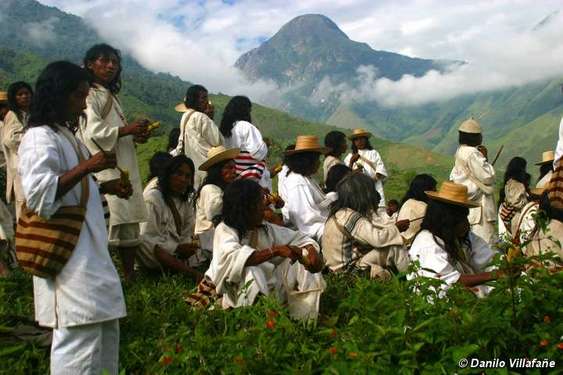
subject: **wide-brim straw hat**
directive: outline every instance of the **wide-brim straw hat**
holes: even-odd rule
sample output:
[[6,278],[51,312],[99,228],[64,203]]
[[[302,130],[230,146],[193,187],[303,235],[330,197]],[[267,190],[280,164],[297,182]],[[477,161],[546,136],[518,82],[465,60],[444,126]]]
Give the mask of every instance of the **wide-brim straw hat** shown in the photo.
[[3,103],[8,101],[8,97],[7,92],[3,91],[0,91],[0,103]]
[[309,135],[301,135],[296,138],[295,148],[292,150],[285,151],[285,155],[293,155],[298,153],[309,152],[315,152],[323,154],[329,153],[330,149],[326,147],[322,147],[319,142],[319,138],[317,136]]
[[549,150],[551,151],[546,151],[542,153],[542,161],[534,164],[538,165],[542,165],[546,164],[553,163],[555,157],[554,152],[555,151]]
[[474,208],[479,206],[479,204],[468,201],[468,194],[467,187],[461,184],[457,184],[451,181],[447,181],[441,184],[440,191],[425,191],[426,195],[431,199],[439,201],[469,208]]
[[465,133],[475,134],[479,134],[482,132],[481,127],[478,121],[471,117],[471,118],[468,119],[462,122],[458,130]]
[[206,161],[200,165],[198,169],[202,171],[207,171],[211,167],[216,164],[227,160],[231,160],[236,158],[240,153],[240,148],[235,148],[227,149],[223,146],[219,146],[215,147],[212,147],[208,152]]
[[372,136],[372,134],[368,131],[362,128],[357,128],[359,129],[353,129],[352,134],[347,137],[351,140],[361,137],[366,137],[368,138]]
[[178,104],[174,107],[174,108],[176,112],[178,112],[183,113],[188,111],[188,109],[185,104],[186,103],[182,102]]

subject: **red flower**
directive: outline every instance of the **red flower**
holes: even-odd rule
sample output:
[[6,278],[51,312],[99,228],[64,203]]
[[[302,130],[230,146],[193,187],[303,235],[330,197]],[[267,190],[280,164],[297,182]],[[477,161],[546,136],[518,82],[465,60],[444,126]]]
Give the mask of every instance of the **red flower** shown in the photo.
[[550,316],[546,315],[545,315],[543,319],[544,323],[548,324],[551,323],[551,319]]
[[542,339],[539,344],[540,347],[544,347],[548,346],[549,342],[550,341],[546,339]]
[[266,322],[266,328],[271,330],[275,329],[275,321],[271,319]]
[[336,347],[330,347],[328,350],[331,355],[333,355],[333,356],[337,354],[337,350]]
[[164,356],[161,361],[161,363],[163,366],[167,366],[171,364],[173,360],[171,356]]
[[563,350],[563,342],[559,342],[557,345],[557,347],[559,350]]

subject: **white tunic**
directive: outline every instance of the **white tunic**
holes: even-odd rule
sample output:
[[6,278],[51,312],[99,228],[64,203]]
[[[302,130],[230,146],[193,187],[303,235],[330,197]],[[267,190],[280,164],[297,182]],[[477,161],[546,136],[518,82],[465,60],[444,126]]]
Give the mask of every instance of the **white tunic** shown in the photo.
[[199,187],[205,176],[205,172],[198,170],[199,166],[207,159],[207,155],[210,148],[222,145],[224,141],[222,136],[218,128],[213,121],[205,114],[191,109],[183,114],[180,123],[180,132],[177,149],[172,152],[173,155],[184,154],[194,162],[196,173],[194,187]]
[[[121,199],[114,195],[105,195],[110,211],[110,226],[144,222],[147,215],[143,199],[143,190],[141,181],[133,136],[119,137],[119,129],[127,125],[120,103],[106,88],[97,85],[91,87],[87,98],[86,121],[81,122],[79,135],[77,134],[93,155],[101,151],[91,140],[94,139],[106,152],[115,152],[118,166],[129,173],[129,178],[133,188],[133,195],[127,199]],[[120,178],[120,173],[118,169],[107,169],[95,174],[98,181],[104,182]],[[108,100],[112,100],[113,104],[110,111],[104,119],[102,119],[104,108]]]
[[539,180],[536,185],[536,188],[547,188],[547,186],[549,183],[553,174],[552,170],[551,172],[550,170],[546,175]]
[[277,189],[280,196],[281,197],[287,196],[286,191],[286,183],[287,175],[289,171],[289,168],[284,164],[283,163],[281,171],[277,174],[277,185],[278,189]]
[[404,239],[406,244],[410,245],[420,230],[421,225],[427,209],[427,203],[411,198],[406,201],[402,206],[398,214],[397,221],[404,220],[411,220],[409,227],[406,231],[402,232],[401,235]]
[[8,203],[16,201],[24,201],[20,178],[17,173],[18,163],[18,149],[26,126],[29,118],[27,113],[22,113],[22,118],[23,122],[18,119],[17,115],[13,112],[9,110],[4,119],[4,124],[1,129],[2,150],[6,161],[6,199]]
[[557,166],[557,163],[559,160],[563,155],[563,117],[561,118],[559,129],[559,136],[558,141],[556,147],[554,160],[553,164],[554,166],[554,170]]
[[246,262],[255,250],[261,250],[280,245],[291,245],[301,247],[311,244],[318,252],[319,248],[318,243],[301,233],[287,228],[264,222],[262,227],[240,239],[236,230],[222,223],[216,227],[214,241],[214,254],[209,268],[205,274],[216,286],[217,293],[223,296],[222,303],[224,308],[246,306],[254,303],[256,296],[260,293],[277,297],[283,303],[288,301],[290,313],[293,317],[304,318],[315,318],[318,313],[320,296],[326,287],[321,273],[312,273],[308,271],[298,262],[291,264],[289,258],[275,257],[256,266],[245,267]]
[[0,168],[4,168],[6,165],[6,161],[2,145],[2,134],[4,123],[4,122],[0,120]]
[[[375,149],[369,150],[366,149],[362,150],[358,150],[360,157],[354,164],[352,169],[356,169],[360,164],[363,168],[363,172],[370,177],[375,180],[375,186],[377,191],[381,197],[379,207],[386,207],[383,183],[388,176],[384,163],[379,153]],[[344,163],[349,166],[353,154],[349,153],[345,158]],[[378,174],[385,176],[381,179],[376,179]]]
[[[422,277],[434,278],[443,281],[441,288],[440,296],[444,296],[445,292],[448,288],[459,280],[460,276],[468,272],[453,264],[444,248],[444,244],[443,240],[435,236],[427,230],[422,230],[416,237],[409,250],[409,254],[411,261],[420,261],[420,268],[415,275],[411,274],[408,278]],[[494,255],[494,253],[486,242],[481,238],[470,231],[469,238],[472,247],[463,246],[464,255],[469,266],[476,272],[485,272],[488,265]],[[482,285],[477,287],[481,296],[487,294],[489,287]]]
[[325,223],[329,212],[327,198],[316,181],[309,177],[305,177],[291,171],[284,181],[284,189],[279,191],[281,197],[285,203],[282,211],[284,222],[291,223],[295,228],[318,241],[321,239],[323,232]]
[[165,201],[161,192],[156,186],[148,186],[145,190],[143,194],[148,213],[148,218],[146,222],[142,223],[140,228],[141,234],[141,246],[137,254],[138,258],[143,265],[148,268],[159,268],[160,264],[157,259],[154,252],[156,246],[171,255],[175,255],[176,250],[179,245],[191,243],[193,238],[195,215],[191,199],[185,200],[175,197],[171,197],[173,203],[178,211],[181,223],[181,232],[178,233],[175,220],[171,209]]
[[[54,280],[33,277],[35,310],[36,319],[40,325],[56,328],[62,328],[106,321],[126,316],[124,299],[119,278],[108,250],[108,238],[101,201],[97,185],[92,178],[88,177],[90,195],[88,200],[85,218],[77,245],[67,263]],[[78,160],[75,150],[69,142],[60,132],[66,132],[72,136],[68,130],[61,128],[58,133],[46,126],[30,128],[24,136],[20,145],[18,170],[21,176],[27,206],[43,217],[48,218],[56,212],[59,207],[79,204],[82,184],[77,184],[61,198],[55,199],[59,177],[78,164]],[[82,147],[84,154],[87,155],[86,147]]]
[[256,160],[261,161],[266,159],[268,152],[268,148],[262,137],[260,132],[252,123],[245,121],[238,121],[233,125],[231,137],[225,138],[224,140],[226,148],[240,148],[241,151],[246,151]]
[[196,211],[195,234],[198,235],[202,249],[213,251],[213,238],[214,228],[212,220],[222,212],[223,200],[223,192],[220,187],[212,184],[207,184],[201,189],[200,194],[196,203]]
[[323,164],[323,180],[325,184],[327,179],[328,173],[331,168],[336,165],[343,164],[343,162],[339,159],[331,155],[327,155],[324,159]]

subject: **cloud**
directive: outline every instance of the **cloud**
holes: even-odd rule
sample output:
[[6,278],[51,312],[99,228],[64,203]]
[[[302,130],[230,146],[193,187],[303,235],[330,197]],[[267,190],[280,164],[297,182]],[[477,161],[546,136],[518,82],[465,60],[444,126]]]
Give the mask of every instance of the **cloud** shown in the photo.
[[23,25],[22,30],[24,30],[26,39],[36,45],[41,46],[52,43],[56,40],[56,36],[55,27],[57,22],[59,22],[59,18],[55,17],[51,17],[41,22],[31,23],[27,23]]
[[246,94],[261,101],[276,102],[284,91],[292,88],[277,88],[273,82],[263,81],[250,83],[232,66],[240,55],[275,33],[284,24],[294,17],[306,13],[322,13],[333,19],[351,39],[368,43],[374,49],[401,52],[412,56],[437,59],[463,60],[470,63],[442,73],[432,71],[421,77],[406,76],[395,82],[379,77],[371,67],[359,67],[356,78],[350,82],[336,84],[328,77],[320,82],[310,100],[320,104],[328,92],[348,100],[376,100],[386,106],[414,105],[443,100],[459,95],[514,86],[563,74],[563,18],[560,0],[533,1],[529,0],[462,0],[451,2],[440,0],[375,1],[369,0],[318,0],[314,1],[286,0],[240,1],[162,0],[39,0],[82,17],[98,31],[102,37],[134,56],[140,63],[151,70],[172,73],[192,82],[202,83],[212,90],[232,94]]

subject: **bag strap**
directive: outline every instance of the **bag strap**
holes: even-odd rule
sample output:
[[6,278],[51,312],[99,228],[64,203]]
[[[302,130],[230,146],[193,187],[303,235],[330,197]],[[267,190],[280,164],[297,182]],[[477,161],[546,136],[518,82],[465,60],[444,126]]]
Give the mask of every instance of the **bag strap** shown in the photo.
[[182,222],[181,217],[178,210],[176,206],[171,198],[167,198],[165,201],[166,203],[169,207],[172,213],[176,228],[178,235],[181,236],[182,226]]
[[[532,201],[533,202],[528,203],[523,209],[518,219],[516,232],[513,238],[518,244],[520,243],[520,239],[521,225],[523,221],[525,216],[533,209],[539,206],[540,205],[536,202]],[[537,228],[537,224],[536,224],[531,232],[531,234],[535,232]]]
[[177,149],[181,149],[181,154],[185,155],[185,148],[186,148],[184,140],[185,127],[187,124],[192,115],[197,111],[193,110],[186,117],[184,121],[183,120],[180,126],[180,132]]
[[[77,155],[80,164],[85,160],[84,156],[81,151],[77,141],[75,137],[68,134],[70,131],[66,128],[60,125],[60,130],[63,135],[70,143],[74,149]],[[85,175],[81,180],[81,196],[79,206],[86,208],[87,202],[89,195],[89,190],[88,175]]]
[[104,121],[109,114],[113,106],[113,97],[112,93],[108,90],[108,94],[106,100],[106,101],[102,110],[101,117]]

